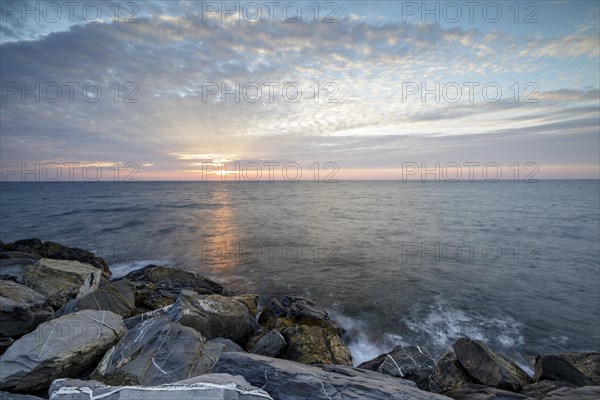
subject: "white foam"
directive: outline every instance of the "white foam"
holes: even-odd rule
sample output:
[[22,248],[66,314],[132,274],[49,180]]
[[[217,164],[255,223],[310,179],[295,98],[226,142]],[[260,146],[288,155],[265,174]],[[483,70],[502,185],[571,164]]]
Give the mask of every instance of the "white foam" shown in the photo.
[[166,260],[138,260],[134,261],[131,261],[113,264],[109,266],[113,279],[119,278],[124,276],[130,272],[140,269],[148,265],[154,265],[169,266],[170,262]]

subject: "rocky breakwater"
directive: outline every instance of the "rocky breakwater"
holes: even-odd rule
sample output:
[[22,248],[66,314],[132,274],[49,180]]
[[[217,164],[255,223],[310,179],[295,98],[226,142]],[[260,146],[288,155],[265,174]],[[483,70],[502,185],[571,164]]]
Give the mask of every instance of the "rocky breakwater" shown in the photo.
[[316,399],[532,399],[597,398],[600,381],[600,356],[596,353],[571,353],[537,356],[534,377],[529,376],[508,358],[479,341],[464,338],[455,343],[452,350],[436,359],[420,346],[399,346],[355,368],[346,342],[343,329],[315,302],[299,296],[286,296],[262,299],[256,294],[235,295],[209,279],[193,273],[161,266],[151,265],[109,282],[110,272],[92,253],[54,243],[30,239],[0,246],[0,352],[0,399],[23,399],[50,398],[54,400],[102,399],[268,399],[283,400]]

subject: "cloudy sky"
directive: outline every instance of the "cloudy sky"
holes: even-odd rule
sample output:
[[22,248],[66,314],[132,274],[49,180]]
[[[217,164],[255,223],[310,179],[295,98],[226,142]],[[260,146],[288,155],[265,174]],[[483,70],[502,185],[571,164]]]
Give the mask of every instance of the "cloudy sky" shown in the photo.
[[597,1],[461,2],[356,1],[304,2],[114,1],[1,2],[0,75],[2,86],[0,140],[3,180],[20,179],[15,166],[93,164],[105,169],[104,178],[112,178],[111,166],[136,169],[136,179],[199,180],[214,173],[213,163],[226,163],[220,170],[234,171],[248,166],[296,163],[304,170],[303,178],[312,179],[315,162],[323,173],[325,164],[336,165],[338,179],[400,179],[407,165],[449,166],[493,163],[502,167],[503,178],[512,179],[516,163],[524,176],[526,163],[535,163],[538,178],[599,178],[600,143],[599,120],[600,9]]

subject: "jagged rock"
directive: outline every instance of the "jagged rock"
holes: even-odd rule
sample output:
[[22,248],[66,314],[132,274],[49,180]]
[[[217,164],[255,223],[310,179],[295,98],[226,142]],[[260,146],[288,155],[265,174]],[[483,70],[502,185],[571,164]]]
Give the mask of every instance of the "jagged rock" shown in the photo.
[[131,329],[136,326],[140,323],[159,316],[165,316],[171,307],[172,306],[165,306],[165,307],[155,310],[150,311],[140,314],[134,316],[126,319],[123,321],[128,329]]
[[468,373],[472,377],[478,380],[482,384],[512,391],[519,391],[523,385],[531,383],[531,380],[525,371],[504,355],[490,349],[483,341],[460,338],[453,346],[454,351],[458,360],[461,365]]
[[372,360],[360,364],[358,368],[366,369],[401,378],[408,379],[415,382],[420,389],[429,390],[429,380],[435,368],[436,364],[430,354],[423,350],[418,346],[402,346],[397,346],[391,351],[381,355]]
[[0,335],[5,336],[20,336],[31,331],[41,323],[45,321],[52,315],[53,311],[49,305],[47,299],[41,294],[23,285],[10,281],[0,281]]
[[448,399],[443,396],[423,391],[417,388],[414,382],[380,374],[372,371],[355,369],[345,366],[329,365],[320,367],[301,364],[291,361],[267,357],[246,353],[223,353],[214,367],[215,372],[242,376],[252,385],[263,388],[267,392],[275,399],[282,400],[299,400],[307,399],[316,400],[349,399],[371,400],[378,399],[393,400],[397,399],[426,400]]
[[[279,357],[308,364],[327,364],[352,365],[351,353],[342,338],[343,330],[337,323],[330,318],[326,311],[311,300],[300,297],[293,297],[286,296],[279,298],[271,298],[259,312],[259,321],[263,329],[260,333],[261,335],[272,330],[278,331],[285,339],[287,346],[280,352]],[[254,345],[260,338],[254,337],[250,342]]]
[[591,352],[589,353],[568,353],[536,356],[534,377],[535,381],[548,380],[563,381],[578,386],[583,386],[600,385],[600,354]]
[[0,400],[43,400],[42,398],[34,396],[29,395],[17,394],[1,391],[0,392]]
[[23,271],[23,279],[25,284],[29,287],[45,296],[53,307],[59,308],[66,302],[74,298],[83,296],[96,290],[99,286],[101,274],[100,270],[90,265],[75,261],[57,260],[44,258],[39,260],[34,264],[26,266]]
[[172,320],[195,329],[208,339],[220,337],[226,338],[244,346],[248,340],[259,328],[258,323],[249,313],[247,307],[232,298],[218,295],[200,295],[190,290],[182,290],[177,302],[168,311],[169,316]]
[[437,364],[429,382],[430,390],[439,393],[441,393],[457,389],[472,382],[472,380],[458,361],[454,352],[452,351],[448,351],[441,356],[437,362]]
[[537,399],[541,399],[545,397],[549,392],[556,390],[563,387],[573,387],[573,385],[565,382],[544,380],[544,381],[535,382],[527,385],[523,386],[520,392],[521,394]]
[[23,269],[28,265],[35,263],[36,260],[31,258],[5,258],[0,260],[0,280],[9,280],[13,281],[17,283],[23,284]]
[[12,338],[8,337],[0,336],[0,357],[14,342],[14,340]]
[[58,380],[53,383],[49,391],[51,400],[80,400],[99,399],[116,400],[120,399],[153,400],[273,400],[266,392],[249,384],[242,377],[223,374],[209,374],[174,383],[148,387],[130,386],[107,386],[100,382],[65,379]]
[[460,388],[446,393],[446,396],[456,400],[534,400],[533,398],[512,392],[477,384],[469,384],[471,385],[466,385]]
[[548,393],[547,397],[544,397],[544,400],[596,400],[600,397],[600,386],[586,386],[582,387],[576,388],[571,388],[565,387],[558,389]]
[[55,315],[59,316],[85,309],[100,310],[105,310],[113,312],[125,318],[132,316],[136,312],[135,303],[135,297],[134,293],[135,287],[133,283],[125,279],[113,282],[93,292],[76,299],[71,300],[65,304]]
[[149,265],[141,269],[129,273],[124,278],[136,283],[136,295],[135,302],[140,312],[144,312],[158,309],[173,304],[178,297],[181,290],[186,289],[192,290],[199,294],[219,294],[223,293],[223,287],[219,284],[215,282],[191,272],[161,266]]
[[255,294],[244,294],[242,295],[232,296],[233,299],[243,304],[248,308],[249,312],[253,317],[257,317],[257,313],[258,305],[259,295]]
[[48,387],[54,379],[61,377],[73,377],[96,364],[108,349],[117,342],[119,338],[123,336],[126,330],[121,317],[108,311],[99,311],[85,310],[73,314],[69,314],[54,320],[49,321],[39,325],[36,330],[20,338],[0,357],[0,389],[7,388],[17,391],[33,391]]
[[13,259],[28,259],[36,261],[37,260],[43,258],[43,257],[37,254],[18,251],[1,251],[0,254],[0,260]]
[[272,357],[277,357],[281,352],[287,345],[285,338],[276,330],[270,330],[263,335],[258,337],[252,344],[248,343],[249,352],[255,354],[267,356]]
[[92,252],[74,247],[69,247],[53,242],[43,242],[36,238],[32,239],[21,240],[4,245],[4,251],[11,252],[20,252],[24,253],[35,254],[43,258],[66,260],[71,260],[89,264],[101,270],[103,275],[108,279],[110,279],[111,274],[108,266],[102,257],[95,256]]

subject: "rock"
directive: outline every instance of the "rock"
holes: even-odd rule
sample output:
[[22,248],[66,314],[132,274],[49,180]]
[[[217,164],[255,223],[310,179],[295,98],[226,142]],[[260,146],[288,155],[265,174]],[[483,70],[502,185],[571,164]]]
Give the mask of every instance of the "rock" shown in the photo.
[[32,289],[44,295],[52,306],[58,309],[65,303],[71,299],[83,296],[94,291],[98,288],[100,281],[101,271],[98,269],[88,264],[84,264],[77,261],[71,261],[47,259],[40,259],[34,264],[26,266],[23,271],[23,279],[25,284]]
[[543,399],[546,400],[589,400],[597,400],[600,396],[600,386],[583,386],[585,387],[574,388],[570,388],[564,387],[548,393],[548,396]]
[[127,328],[131,329],[136,326],[140,323],[158,316],[163,316],[167,315],[168,311],[172,306],[165,306],[165,307],[155,310],[150,311],[125,319],[124,322]]
[[36,259],[26,258],[7,258],[3,259],[0,259],[0,280],[9,280],[13,281],[17,283],[23,284],[23,269],[28,265],[35,263]]
[[52,315],[53,311],[45,297],[39,293],[23,285],[9,281],[0,281],[0,335],[5,336],[20,336],[33,330],[41,323],[45,321]]
[[299,325],[318,326],[338,330],[340,334],[344,333],[343,329],[334,321],[330,318],[326,311],[321,308],[318,304],[311,300],[300,297],[288,296],[284,296],[280,298],[272,298],[263,308],[260,313],[259,322],[263,327],[272,328],[279,324],[282,318],[288,320],[293,324]]
[[0,400],[43,400],[42,398],[34,396],[29,395],[17,394],[1,391],[0,392]]
[[535,382],[527,385],[523,386],[520,392],[522,394],[533,398],[540,399],[544,398],[549,392],[556,390],[563,387],[572,387],[572,385],[568,383],[564,382],[544,380],[544,381]]
[[600,354],[591,352],[589,353],[568,353],[536,356],[534,377],[535,381],[548,380],[563,381],[576,386],[581,386],[600,385]]
[[90,377],[112,385],[143,385],[148,386],[175,382],[211,372],[217,358],[225,351],[238,351],[242,348],[227,340],[217,339],[208,342],[195,330],[172,321],[163,315],[141,323],[133,329],[116,345],[106,354]]
[[36,261],[37,260],[43,258],[43,257],[37,254],[18,251],[3,251],[1,252],[0,253],[0,260],[13,259],[28,259]]
[[149,265],[141,269],[129,273],[124,278],[136,283],[136,295],[135,302],[140,312],[144,312],[158,309],[173,304],[178,297],[182,289],[187,289],[192,290],[199,294],[221,294],[224,288],[219,284],[191,272],[161,266]]
[[355,369],[345,366],[336,366],[330,365],[321,367],[306,365],[286,360],[272,358],[246,353],[223,353],[214,367],[215,372],[242,376],[252,385],[263,388],[267,392],[275,399],[282,400],[305,400],[358,399],[362,400],[381,399],[441,400],[447,398],[443,396],[422,391],[415,386],[414,382],[380,374],[372,371]]
[[93,366],[101,359],[105,352],[123,336],[126,330],[121,317],[108,311],[97,311],[85,310],[73,314],[69,314],[54,320],[49,321],[39,325],[36,330],[20,338],[0,357],[0,389],[6,388],[17,391],[33,391],[48,387],[54,379],[61,377],[73,377]]
[[456,400],[534,400],[530,397],[524,396],[524,395],[511,392],[492,387],[476,384],[469,384],[471,385],[466,385],[460,388],[446,393],[446,396]]
[[233,376],[226,374],[210,374],[175,383],[149,387],[129,386],[108,386],[96,381],[87,381],[67,379],[61,379],[54,382],[49,391],[51,400],[76,400],[103,399],[111,400],[124,399],[147,400],[198,400],[202,399],[209,400],[273,400],[266,392],[251,385],[239,376]]
[[0,336],[0,357],[14,342],[14,340],[12,338],[8,337]]
[[95,267],[101,270],[103,275],[110,280],[111,274],[108,266],[102,257],[97,257],[91,252],[79,248],[66,246],[52,242],[43,242],[38,239],[28,239],[18,241],[4,245],[5,251],[18,252],[22,252],[37,255],[44,258],[78,261],[84,263],[90,264]]
[[85,309],[110,311],[125,318],[132,316],[136,312],[134,291],[135,287],[133,283],[125,279],[113,282],[93,292],[76,299],[71,300],[64,305],[55,315],[59,316]]
[[532,383],[526,372],[504,355],[491,350],[483,341],[460,338],[453,346],[454,351],[459,362],[469,375],[485,385],[513,391],[519,391],[524,384]]
[[427,352],[422,350],[419,346],[396,346],[392,351],[381,355],[372,360],[360,364],[358,368],[366,369],[401,378],[408,379],[415,382],[420,389],[429,390],[429,379],[434,371],[436,363]]
[[439,393],[441,393],[457,389],[465,385],[472,383],[472,380],[458,361],[454,352],[452,351],[448,351],[441,356],[429,381],[430,390]]
[[221,337],[229,339],[243,346],[259,327],[256,321],[249,313],[247,308],[241,303],[229,297],[217,295],[200,295],[190,290],[182,290],[177,301],[168,312],[170,319],[192,328],[201,333],[205,338],[210,339]]
[[262,355],[272,357],[277,357],[281,352],[287,345],[287,343],[283,336],[276,330],[271,330],[266,333],[258,338],[248,351],[254,354]]
[[233,299],[245,305],[248,309],[251,316],[256,317],[257,315],[258,304],[259,296],[256,294],[245,294],[243,295],[232,296]]

